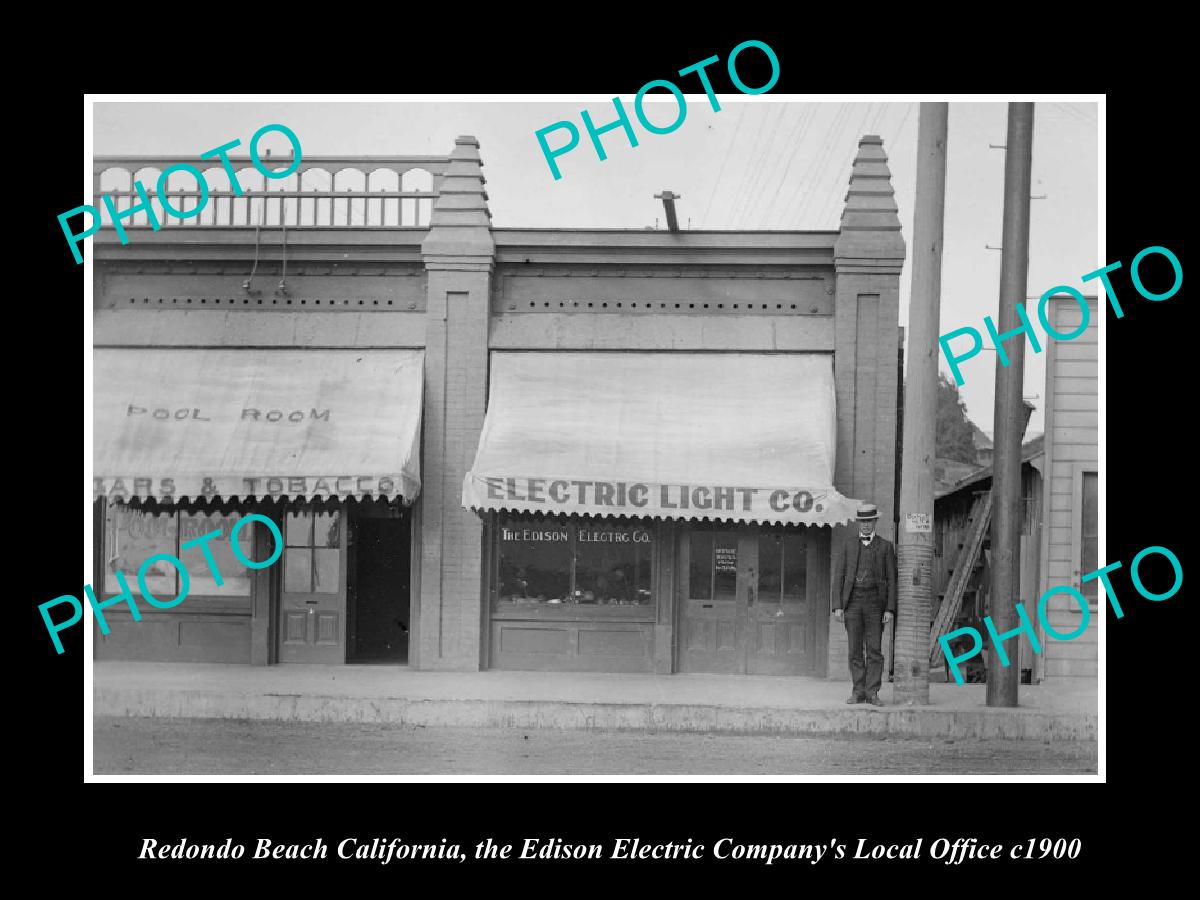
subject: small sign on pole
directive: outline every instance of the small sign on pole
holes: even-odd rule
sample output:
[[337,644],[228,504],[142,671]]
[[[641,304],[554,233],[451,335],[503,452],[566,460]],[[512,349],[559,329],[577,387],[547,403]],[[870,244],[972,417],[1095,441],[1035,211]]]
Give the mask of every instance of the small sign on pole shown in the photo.
[[923,513],[917,514],[909,513],[905,515],[905,531],[912,533],[932,533],[932,515]]

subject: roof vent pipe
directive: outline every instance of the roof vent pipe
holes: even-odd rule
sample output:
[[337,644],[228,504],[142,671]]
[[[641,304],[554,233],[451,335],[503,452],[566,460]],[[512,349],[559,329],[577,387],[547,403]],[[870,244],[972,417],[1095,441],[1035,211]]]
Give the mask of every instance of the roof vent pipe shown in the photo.
[[672,192],[667,190],[662,193],[655,195],[655,199],[661,199],[664,205],[667,223],[669,231],[676,233],[680,230],[678,224],[674,202],[676,199],[682,199],[680,195],[676,195]]

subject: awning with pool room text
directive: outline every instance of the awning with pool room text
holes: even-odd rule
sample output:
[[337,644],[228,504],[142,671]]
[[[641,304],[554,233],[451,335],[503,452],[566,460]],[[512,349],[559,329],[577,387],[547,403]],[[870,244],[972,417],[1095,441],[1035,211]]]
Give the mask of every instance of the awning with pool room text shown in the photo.
[[474,464],[464,480],[462,505],[468,509],[772,523],[839,524],[855,518],[858,502],[844,498],[833,487],[836,424],[832,357],[817,354],[493,352],[491,359],[489,404]]
[[238,497],[401,497],[411,502],[420,489],[419,440],[422,423],[423,351],[191,349],[98,349],[94,351],[94,496],[112,499],[155,498],[160,501]]

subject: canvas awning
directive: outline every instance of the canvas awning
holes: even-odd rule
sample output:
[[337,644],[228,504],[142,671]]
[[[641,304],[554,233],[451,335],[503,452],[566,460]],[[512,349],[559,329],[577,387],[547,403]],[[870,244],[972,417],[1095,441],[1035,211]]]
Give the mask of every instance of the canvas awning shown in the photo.
[[463,506],[471,509],[833,525],[854,519],[857,504],[832,488],[836,427],[832,357],[815,354],[493,352],[491,359],[489,404],[475,461],[463,484]]
[[401,497],[411,502],[420,489],[419,443],[423,385],[423,351],[184,349],[98,349],[94,351],[94,495],[113,499],[154,498],[160,501],[220,497]]

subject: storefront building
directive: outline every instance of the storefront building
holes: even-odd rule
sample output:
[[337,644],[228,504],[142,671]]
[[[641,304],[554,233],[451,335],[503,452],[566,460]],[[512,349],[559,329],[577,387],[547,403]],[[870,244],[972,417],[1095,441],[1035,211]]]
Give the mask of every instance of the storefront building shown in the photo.
[[[96,634],[96,657],[254,663],[405,663],[421,669],[513,669],[790,674],[844,677],[845,637],[829,615],[831,538],[861,499],[881,507],[880,533],[894,537],[899,276],[905,250],[881,140],[867,135],[860,143],[838,232],[697,232],[492,228],[477,141],[461,137],[447,158],[311,159],[264,204],[277,223],[254,229],[252,201],[218,196],[211,222],[131,231],[125,247],[108,230],[95,236],[95,582],[111,597],[153,553],[178,554],[191,574],[188,600],[134,622],[119,604],[109,608],[110,635]],[[236,525],[249,511],[272,517],[286,538],[280,563],[259,571],[238,566],[229,541],[257,560],[272,552],[266,529]],[[370,175],[363,191],[315,190],[306,177],[357,167]],[[212,551],[226,577],[217,585],[198,549],[182,545],[216,528]],[[173,597],[182,575],[155,567],[145,587]],[[97,178],[137,165],[105,158],[96,162]],[[378,190],[380,167],[394,172],[393,189]],[[430,174],[429,187],[408,186],[416,169]]]

